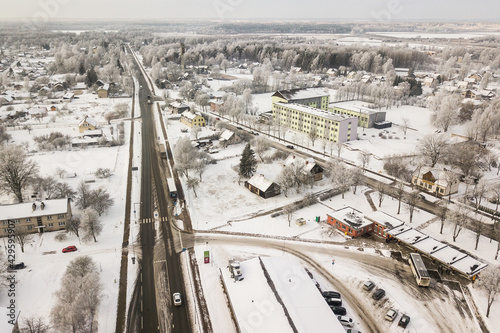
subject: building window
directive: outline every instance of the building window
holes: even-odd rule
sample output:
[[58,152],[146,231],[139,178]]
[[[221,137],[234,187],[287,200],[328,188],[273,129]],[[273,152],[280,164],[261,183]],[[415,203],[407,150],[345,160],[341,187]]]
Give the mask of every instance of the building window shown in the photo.
[[33,228],[33,226],[32,225],[28,225],[27,228],[27,230],[32,230]]
[[47,220],[52,220],[52,216],[51,215],[47,215]]
[[26,222],[31,222],[31,218],[26,218]]
[[65,214],[58,214],[58,219],[60,219],[65,218]]
[[53,223],[48,223],[49,228],[50,227],[53,227]]
[[65,224],[65,222],[59,222],[59,226],[64,226]]

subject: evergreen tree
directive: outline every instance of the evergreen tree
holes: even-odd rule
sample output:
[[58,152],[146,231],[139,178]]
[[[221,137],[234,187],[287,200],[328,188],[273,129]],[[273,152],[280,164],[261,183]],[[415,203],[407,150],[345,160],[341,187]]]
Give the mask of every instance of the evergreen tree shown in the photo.
[[81,75],[85,74],[85,68],[83,62],[82,62],[79,67],[79,74]]
[[88,87],[90,87],[97,82],[98,78],[97,79],[97,75],[94,69],[92,68],[87,71],[85,82],[86,83]]
[[256,160],[254,151],[251,149],[250,144],[247,144],[244,149],[240,161],[239,176],[242,177],[249,178],[254,174],[256,170],[257,160]]

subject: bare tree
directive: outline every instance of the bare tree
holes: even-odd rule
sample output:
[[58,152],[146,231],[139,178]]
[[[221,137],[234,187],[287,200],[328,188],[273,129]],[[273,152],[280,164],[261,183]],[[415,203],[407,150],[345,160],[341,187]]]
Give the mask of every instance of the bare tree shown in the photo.
[[475,212],[477,213],[481,204],[482,200],[484,197],[487,190],[486,184],[485,180],[481,179],[478,183],[473,186],[468,192],[467,190],[466,196],[473,199],[475,204]]
[[378,184],[377,182],[378,199],[378,203],[379,203],[378,207],[380,208],[383,201],[389,189],[389,188],[385,183],[379,182]]
[[404,135],[404,139],[406,139],[406,137],[407,131],[410,125],[410,120],[407,118],[402,118],[401,128],[403,132]]
[[362,166],[363,172],[365,171],[365,166],[366,168],[369,164],[369,162],[371,157],[371,153],[367,151],[361,151],[358,156],[358,160],[360,161]]
[[447,147],[448,143],[447,139],[443,135],[431,134],[422,138],[419,143],[417,147],[418,152],[427,160],[431,167],[434,167],[439,160],[441,159],[446,147]]
[[444,225],[449,213],[448,212],[447,204],[446,201],[440,201],[436,207],[435,214],[440,220],[440,234],[442,234]]
[[253,143],[255,147],[254,150],[257,155],[261,160],[263,163],[263,154],[267,151],[268,151],[270,147],[270,143],[268,140],[261,136],[259,136],[255,138]]
[[283,211],[286,216],[288,221],[289,227],[291,227],[291,222],[293,219],[295,210],[293,206],[294,205],[288,205],[283,208]]
[[43,317],[39,316],[37,317],[31,316],[33,317],[24,318],[24,319],[20,328],[20,333],[48,333],[50,328],[49,327],[49,326],[44,323]]
[[97,266],[93,260],[88,256],[82,256],[72,261],[69,265],[62,279],[61,287],[56,293],[56,302],[51,312],[51,316],[53,327],[56,332],[74,332],[72,333],[94,332],[95,320],[95,315],[99,306],[102,295],[102,287]]
[[486,292],[487,300],[487,310],[486,317],[489,317],[492,304],[495,302],[497,296],[500,292],[500,266],[496,265],[497,266],[491,266],[483,271],[480,276],[476,285],[478,287]]
[[199,135],[202,130],[201,127],[196,126],[191,129],[191,133],[195,140],[198,140]]
[[357,168],[355,168],[352,173],[352,178],[353,194],[356,194],[357,188],[357,186],[361,185],[363,182],[363,177],[361,169]]
[[352,179],[350,171],[344,166],[338,163],[332,173],[332,179],[334,186],[340,190],[342,194],[342,199],[344,199],[344,195],[346,191],[348,191],[352,183]]
[[89,186],[88,184],[87,184],[82,180],[79,184],[77,189],[78,195],[76,202],[76,205],[82,209],[86,209],[86,208],[90,207],[91,203],[92,195],[92,191]]
[[406,196],[405,207],[406,209],[409,213],[409,221],[411,224],[413,216],[414,212],[416,206],[420,200],[419,195],[417,192],[411,192]]
[[23,198],[22,191],[38,173],[38,165],[33,161],[28,159],[21,146],[11,145],[0,146],[0,190],[7,193],[12,192],[16,197],[19,203],[23,203]]
[[88,240],[93,239],[96,243],[97,241],[96,237],[99,236],[102,231],[103,227],[103,223],[99,219],[98,215],[93,208],[87,208],[82,211],[80,219],[81,219],[82,230],[85,234],[83,238],[84,240]]
[[285,196],[286,197],[287,197],[288,191],[289,189],[293,188],[294,184],[295,184],[294,175],[292,168],[291,168],[287,166],[283,167],[278,179],[279,184]]
[[453,242],[456,242],[456,240],[461,232],[463,228],[467,223],[469,219],[467,215],[467,210],[463,206],[459,206],[458,209],[454,210],[448,210],[447,219],[453,226]]
[[197,197],[196,189],[199,185],[199,181],[200,182],[198,178],[194,178],[188,177],[187,180],[187,187],[188,189],[192,189],[194,194],[195,194],[195,197]]
[[318,131],[316,125],[311,125],[310,132],[309,130],[308,136],[312,144],[313,147],[316,140],[318,137]]
[[79,217],[72,216],[67,222],[66,226],[66,230],[76,235],[78,239],[80,237],[81,221]]
[[14,230],[14,239],[17,244],[21,247],[21,252],[24,253],[24,248],[26,244],[26,243],[30,241],[32,237],[30,231],[28,231],[27,226],[15,225]]
[[90,197],[90,207],[92,207],[98,214],[100,216],[104,213],[108,211],[112,205],[113,205],[114,201],[110,196],[110,194],[104,189],[100,188],[91,192]]
[[397,214],[400,214],[401,206],[401,202],[403,198],[405,193],[404,188],[404,184],[402,181],[398,181],[400,182],[397,182],[396,187],[394,190],[394,195],[398,201],[398,209]]
[[475,250],[477,250],[480,238],[485,228],[485,223],[484,219],[482,215],[477,214],[474,216],[475,217],[470,219],[472,229],[475,233]]
[[340,158],[341,156],[342,148],[343,150],[344,146],[343,143],[339,142],[338,141],[335,145],[335,149],[337,153],[337,157]]
[[61,168],[56,168],[55,173],[59,178],[63,178],[67,172],[65,172],[67,171]]
[[75,198],[77,193],[66,183],[64,183],[58,182],[55,187],[54,192],[52,196],[53,199],[71,198]]

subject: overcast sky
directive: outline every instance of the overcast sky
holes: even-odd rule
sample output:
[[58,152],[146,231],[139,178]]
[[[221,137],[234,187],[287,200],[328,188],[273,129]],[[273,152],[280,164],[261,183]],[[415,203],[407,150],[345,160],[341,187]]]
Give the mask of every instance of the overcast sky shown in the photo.
[[480,0],[476,1],[452,0],[290,0],[130,0],[4,0],[0,14],[0,19],[13,19],[18,18],[26,20],[61,19],[177,19],[313,19],[333,20],[354,19],[392,21],[409,20],[460,21],[464,20],[483,21],[500,21],[500,0]]

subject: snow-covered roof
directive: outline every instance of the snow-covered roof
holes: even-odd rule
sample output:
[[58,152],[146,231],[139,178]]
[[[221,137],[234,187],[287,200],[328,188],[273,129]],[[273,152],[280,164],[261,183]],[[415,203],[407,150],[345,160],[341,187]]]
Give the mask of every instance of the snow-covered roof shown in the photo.
[[111,85],[107,84],[104,84],[103,86],[98,89],[99,90],[104,90],[108,91],[109,90],[109,86]]
[[75,95],[75,94],[71,92],[67,92],[64,96],[63,94],[63,99],[73,99]]
[[170,102],[170,106],[174,108],[190,108],[189,105],[185,104],[186,103],[176,102],[172,102],[171,104]]
[[414,248],[441,262],[446,264],[465,275],[471,277],[483,269],[488,265],[480,261],[463,252],[424,234],[406,225],[401,226],[391,230],[387,233],[408,244],[409,244]]
[[398,235],[398,239],[399,239],[404,242],[411,245],[414,245],[420,241],[421,241],[429,237],[429,236],[419,231],[412,228],[405,232]]
[[327,214],[339,221],[350,226],[353,229],[358,230],[363,228],[372,224],[373,222],[369,220],[364,217],[363,213],[351,207],[348,206],[329,214]]
[[465,273],[469,276],[472,276],[476,274],[480,271],[487,267],[487,264],[483,263],[472,257],[468,256],[465,257],[457,261],[451,265],[453,268]]
[[328,331],[334,333],[345,333],[344,329],[316,287],[314,282],[308,275],[296,257],[260,257],[263,267],[267,272],[269,277],[272,281],[276,291],[280,297],[289,315],[289,317],[298,332],[313,333]]
[[430,255],[441,249],[442,249],[447,246],[447,245],[440,242],[433,238],[429,237],[428,237],[413,245],[416,248],[421,251]]
[[313,158],[309,158],[305,159],[301,157],[294,154],[291,154],[285,159],[284,164],[285,166],[296,165],[302,165],[303,167],[302,171],[306,172],[310,172],[314,167],[316,163]]
[[[2,220],[15,219],[51,215],[63,214],[68,212],[68,199],[55,199],[53,200],[35,201],[36,207],[34,211],[32,210],[33,202],[29,202],[16,204],[6,205],[0,206],[0,215]],[[43,210],[41,209],[41,205],[42,201],[45,205]]]
[[331,107],[336,107],[344,109],[351,111],[358,112],[361,114],[371,114],[379,112],[386,112],[384,111],[378,111],[368,108],[353,104],[354,103],[348,102],[335,102],[330,104]]
[[13,96],[9,95],[1,95],[0,98],[1,98],[8,102],[9,103],[11,103],[13,100]]
[[299,104],[291,103],[283,103],[279,102],[274,104],[282,107],[289,108],[312,115],[327,119],[332,121],[339,122],[350,120],[357,119],[356,117],[349,117],[349,116],[333,114],[333,113],[319,109]]
[[226,129],[222,134],[221,133],[220,140],[223,141],[230,140],[233,135],[234,135],[234,132],[231,131]]
[[248,180],[248,183],[257,188],[260,190],[266,192],[273,183],[273,182],[266,178],[261,174],[256,174]]
[[198,116],[202,117],[200,116],[202,115],[198,113],[194,113],[190,111],[186,111],[182,113],[182,116],[187,118],[191,120],[195,119]]
[[[231,277],[228,269],[223,269],[222,274],[227,290],[229,298],[233,307],[236,320],[242,331],[251,332],[256,328],[250,320],[254,317],[256,312],[264,314],[259,319],[258,332],[272,332],[293,333],[293,332],[283,308],[273,294],[273,292],[262,269],[259,258],[254,258],[240,263],[241,271],[243,275],[244,279],[236,282]],[[261,312],[263,308],[265,304],[265,313]]]
[[86,122],[95,127],[99,126],[98,125],[98,122],[94,119],[90,117],[86,116],[85,117],[79,124],[80,127],[84,122]]
[[378,210],[377,211],[368,213],[365,217],[373,221],[374,222],[384,226],[387,229],[392,229],[400,226],[404,224],[404,222],[399,219],[392,216],[382,211]]
[[281,90],[277,91],[273,96],[277,96],[282,97],[289,101],[304,99],[315,98],[329,96],[329,93],[322,88],[297,88],[299,89]]

